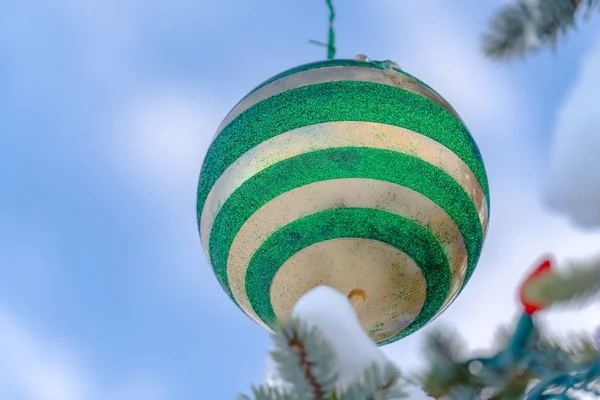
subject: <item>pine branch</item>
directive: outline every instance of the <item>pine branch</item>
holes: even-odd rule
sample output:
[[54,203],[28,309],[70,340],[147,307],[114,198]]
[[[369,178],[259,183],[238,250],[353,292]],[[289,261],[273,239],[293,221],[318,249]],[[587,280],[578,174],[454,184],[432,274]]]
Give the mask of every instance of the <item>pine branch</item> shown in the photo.
[[339,400],[394,400],[406,398],[407,394],[401,390],[399,383],[400,376],[400,372],[393,364],[388,364],[381,368],[378,364],[374,364],[366,370],[363,380],[352,384],[339,398]]
[[[279,376],[284,382],[286,389],[264,386],[252,389],[255,400],[397,400],[405,398],[407,394],[402,391],[401,375],[395,364],[389,363],[382,365],[375,363],[364,371],[363,378],[350,384],[343,392],[339,392],[338,378],[336,372],[336,357],[330,344],[316,327],[311,327],[297,318],[293,318],[279,326],[272,335],[275,347],[271,354],[273,361],[277,364]],[[252,400],[247,395],[239,396],[239,400]]]
[[[541,335],[529,314],[523,312],[510,340],[502,338],[499,342],[504,344],[503,348],[493,356],[484,358],[466,358],[464,341],[456,333],[446,330],[433,331],[427,335],[425,353],[430,368],[416,378],[429,395],[439,399],[454,400],[480,399],[499,400],[511,400],[525,396],[530,400],[541,398],[551,390],[598,390],[595,383],[600,377],[600,349],[582,335],[579,340],[566,346]],[[344,379],[336,374],[336,364],[342,355],[338,347],[333,347],[328,340],[336,340],[337,336],[324,336],[327,330],[313,322],[310,326],[297,318],[293,318],[276,329],[273,335],[275,347],[270,356],[277,365],[280,378],[284,381],[282,387],[261,386],[252,390],[255,400],[397,400],[406,398],[407,394],[402,390],[408,382],[394,364],[377,359],[363,374],[362,378],[356,378],[348,385]],[[561,275],[559,282],[581,294],[584,281],[598,283],[596,278],[600,276],[600,261],[576,268],[569,274],[570,280]],[[550,269],[550,274],[542,275],[528,282],[532,284],[557,274]],[[507,336],[505,330],[498,330],[498,337]],[[247,396],[240,396],[239,400],[252,400]],[[583,270],[587,279],[579,278]],[[354,351],[350,345],[349,352]],[[528,390],[534,382],[534,387]]]
[[581,334],[577,335],[570,335],[569,339],[563,338],[549,338],[544,338],[540,347],[544,349],[549,349],[562,352],[569,359],[573,362],[580,365],[587,365],[594,362],[600,358],[600,349],[588,335]]
[[476,400],[480,398],[479,395],[480,389],[473,386],[466,385],[462,385],[454,388],[450,390],[448,394],[443,397],[444,400]]
[[[436,398],[440,396],[450,394],[450,399],[459,398],[463,393],[466,387],[471,387],[473,383],[471,374],[466,363],[463,362],[465,355],[463,353],[466,346],[463,339],[459,335],[447,328],[430,331],[425,338],[424,345],[424,352],[429,368],[416,376],[417,380],[430,395]],[[454,392],[458,393],[456,397],[452,397]],[[468,397],[462,397],[464,400]]]
[[553,271],[541,276],[537,279],[532,281],[525,289],[527,297],[537,304],[542,304],[546,306],[575,303],[584,301],[600,293],[600,259],[590,262],[572,265],[567,271]]
[[426,357],[432,361],[441,362],[452,362],[462,358],[464,355],[464,349],[466,348],[466,344],[463,338],[453,331],[448,328],[435,330],[428,333],[425,339],[425,347]]
[[273,335],[275,348],[271,353],[271,357],[278,365],[279,374],[283,380],[294,386],[296,392],[306,394],[301,400],[327,400],[335,390],[335,385],[337,380],[334,355],[331,347],[316,328],[310,328],[299,319],[292,319],[280,325]]
[[454,332],[443,330],[434,331],[425,338],[425,353],[428,364],[428,370],[417,378],[432,397],[448,400],[461,400],[486,398],[490,400],[512,400],[523,397],[532,383],[543,374],[567,374],[591,363],[598,362],[600,353],[590,340],[582,335],[576,340],[570,340],[562,345],[544,336],[536,329],[528,334],[527,340],[523,344],[526,350],[516,359],[512,358],[509,349],[514,338],[516,327],[508,325],[496,331],[496,345],[500,347],[499,352],[491,358],[465,360],[463,352],[464,346],[459,338]]
[[[265,386],[258,387],[253,387],[252,390],[255,400],[299,400],[299,398],[296,394],[292,393],[288,393],[284,392],[279,389]],[[252,400],[249,396],[245,395],[238,396],[238,400]]]
[[522,57],[529,53],[536,51],[549,44],[555,51],[558,40],[576,27],[576,18],[579,12],[587,9],[587,16],[600,5],[600,0],[518,0],[513,4],[507,5],[492,18],[490,31],[483,36],[483,52],[487,57],[497,60],[505,60]]

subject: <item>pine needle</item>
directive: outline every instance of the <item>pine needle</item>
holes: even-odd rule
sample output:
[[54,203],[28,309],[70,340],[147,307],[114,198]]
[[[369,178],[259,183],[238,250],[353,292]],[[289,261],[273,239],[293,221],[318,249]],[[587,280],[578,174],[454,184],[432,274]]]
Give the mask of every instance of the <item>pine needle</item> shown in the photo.
[[490,31],[483,36],[483,53],[491,59],[504,60],[522,57],[528,53],[534,52],[545,46],[549,46],[555,51],[558,40],[565,36],[570,31],[576,29],[576,18],[580,11],[587,10],[586,17],[600,5],[600,0],[518,0],[512,4],[506,5],[492,18]]
[[334,354],[330,345],[316,328],[310,326],[298,319],[291,319],[278,327],[272,335],[275,347],[271,354],[272,359],[278,364],[279,373],[282,379],[293,386],[299,394],[304,394],[298,398],[304,400],[327,400],[334,391],[337,380]]
[[563,304],[581,303],[600,293],[600,258],[591,262],[585,262],[574,264],[568,269],[564,271],[554,271],[539,278],[531,282],[526,289],[526,296],[535,303],[549,306]]

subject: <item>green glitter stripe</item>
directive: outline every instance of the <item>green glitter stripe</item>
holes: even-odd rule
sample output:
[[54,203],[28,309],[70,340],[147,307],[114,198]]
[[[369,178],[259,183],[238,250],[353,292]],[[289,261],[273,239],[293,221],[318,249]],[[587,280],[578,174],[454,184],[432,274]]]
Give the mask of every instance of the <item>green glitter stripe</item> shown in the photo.
[[314,244],[328,240],[342,238],[358,238],[371,239],[386,243],[407,254],[421,268],[426,284],[426,296],[424,304],[416,319],[404,330],[392,338],[397,340],[419,329],[433,317],[441,307],[449,293],[452,276],[448,260],[442,247],[432,233],[418,224],[399,215],[379,210],[364,208],[348,208],[323,211],[292,222],[276,232],[262,245],[250,261],[245,282],[249,300],[258,316],[269,326],[274,328],[277,321],[270,299],[271,284],[278,270],[288,259],[301,250]]
[[435,103],[418,95],[391,86],[360,82],[343,81],[317,84],[290,90],[271,97],[255,105],[242,113],[226,126],[210,147],[205,159],[200,177],[198,192],[198,212],[200,213],[210,189],[221,174],[242,155],[264,141],[290,130],[319,123],[334,121],[366,121],[399,126],[422,134],[440,143],[451,150],[466,163],[480,183],[487,199],[489,209],[489,194],[487,178],[479,150],[466,128],[446,110]]
[[[259,90],[265,86],[271,83],[297,73],[315,69],[331,67],[338,67],[342,66],[367,68],[383,70],[385,68],[378,63],[349,59],[336,59],[332,60],[326,60],[305,64],[285,71],[274,76],[253,89],[240,102],[240,103],[251,94]],[[443,97],[429,86],[415,77],[400,69],[394,68],[394,70],[406,76],[416,80],[420,84],[426,87],[441,97]]]
[[293,189],[316,182],[335,179],[352,178],[374,179],[398,184],[416,191],[422,194],[445,210],[457,225],[464,238],[468,256],[468,263],[466,276],[463,286],[469,279],[477,263],[482,248],[482,230],[477,210],[466,192],[453,178],[440,169],[416,157],[386,150],[347,147],[322,150],[304,154],[284,160],[258,173],[247,181],[226,200],[216,216],[209,240],[209,250],[210,258],[216,277],[227,294],[235,301],[228,282],[227,271],[227,259],[234,237],[246,221],[261,207],[276,197]]

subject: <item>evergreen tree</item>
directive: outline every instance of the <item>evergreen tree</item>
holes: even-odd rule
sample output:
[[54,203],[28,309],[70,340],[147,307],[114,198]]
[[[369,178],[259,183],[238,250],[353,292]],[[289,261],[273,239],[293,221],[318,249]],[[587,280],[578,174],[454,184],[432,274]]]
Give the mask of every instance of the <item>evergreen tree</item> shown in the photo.
[[545,46],[551,46],[554,51],[559,40],[569,32],[575,29],[580,15],[587,17],[600,6],[600,0],[517,0],[516,2],[506,5],[493,16],[491,23],[491,29],[484,36],[483,50],[485,55],[492,59],[503,60],[518,58],[534,52]]
[[[425,357],[428,363],[428,368],[411,379],[403,376],[395,365],[385,358],[358,324],[358,319],[346,297],[332,289],[321,287],[306,294],[296,306],[293,318],[282,323],[273,333],[274,347],[271,356],[278,366],[279,384],[253,388],[254,400],[390,400],[401,399],[422,400],[426,394],[409,394],[408,389],[418,383],[433,399],[460,400],[515,400],[574,399],[573,392],[586,392],[600,396],[600,337],[595,340],[584,335],[561,342],[543,331],[535,321],[535,313],[555,304],[575,304],[600,292],[600,260],[576,265],[568,270],[554,270],[550,261],[546,259],[525,281],[519,291],[524,310],[515,327],[503,327],[498,330],[495,346],[490,357],[471,358],[466,353],[464,340],[448,329],[439,329],[429,333],[425,340]],[[318,293],[328,295],[319,299],[303,300]],[[312,307],[299,307],[303,301]],[[362,374],[356,374],[357,366],[362,369]],[[241,400],[252,399],[244,395]]]
[[[309,291],[297,304],[292,318],[281,323],[272,335],[274,344],[271,356],[277,367],[275,382],[251,389],[255,400],[394,400],[407,398],[408,394],[404,389],[406,382],[398,368],[382,354],[375,344],[361,328],[357,317],[347,297],[330,288],[322,286]],[[247,395],[241,395],[240,400],[251,400]],[[342,332],[346,333],[340,338]]]
[[[484,366],[478,359],[469,359],[464,350],[464,342],[458,335],[447,328],[441,328],[428,334],[425,339],[424,346],[428,368],[417,375],[417,379],[428,394],[437,399],[460,400],[510,400],[523,399],[528,390],[540,380],[533,363],[522,363],[525,357],[518,362]],[[598,369],[600,356],[600,348],[590,337],[570,338],[568,343],[562,343],[541,333],[536,328],[527,340],[525,351],[529,354],[537,354],[537,361],[543,361],[548,369],[557,374],[570,374],[576,366],[589,367],[594,366]],[[499,346],[491,351],[501,355],[510,345],[511,335],[515,328],[501,327],[496,334],[496,341]],[[591,387],[600,395],[600,387]]]
[[469,358],[464,352],[465,345],[461,338],[447,329],[439,329],[429,334],[425,340],[425,352],[428,368],[418,375],[418,380],[429,394],[436,398],[455,400],[512,400],[526,398],[538,400],[547,398],[570,399],[574,389],[600,395],[600,342],[584,335],[560,341],[540,329],[534,318],[536,313],[550,306],[561,304],[576,305],[583,300],[590,299],[600,292],[600,260],[577,264],[565,270],[553,270],[551,260],[546,260],[525,280],[520,289],[520,296],[524,311],[515,327],[501,327],[496,334],[496,348],[492,349],[493,357]]

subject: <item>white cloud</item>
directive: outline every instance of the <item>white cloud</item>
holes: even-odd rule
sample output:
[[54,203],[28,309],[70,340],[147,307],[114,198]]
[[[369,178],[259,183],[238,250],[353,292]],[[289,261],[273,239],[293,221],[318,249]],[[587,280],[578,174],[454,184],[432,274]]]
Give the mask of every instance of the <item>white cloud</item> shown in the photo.
[[526,104],[526,92],[499,66],[485,59],[481,53],[480,36],[479,27],[474,25],[467,10],[461,12],[449,3],[441,1],[413,2],[409,8],[399,2],[376,8],[385,14],[380,16],[381,23],[385,25],[385,35],[381,41],[383,50],[382,57],[392,58],[406,71],[418,77],[430,85],[450,102],[463,118],[477,138],[482,137],[488,140],[510,140],[516,137],[515,124],[523,124],[529,120],[531,113],[531,106]]
[[22,327],[9,315],[5,312],[0,312],[0,352],[3,356],[0,360],[1,382],[2,386],[13,385],[12,390],[19,392],[22,397],[28,399],[51,400],[75,400],[84,399],[85,388],[89,383],[75,365],[64,352],[56,351],[53,345],[45,347],[40,343],[40,339]]
[[[479,32],[470,30],[464,20],[469,16],[456,14],[456,9],[440,1],[432,5],[427,2],[414,3],[417,8],[408,13],[398,5],[374,7],[375,12],[386,12],[371,19],[371,24],[383,24],[386,34],[374,49],[382,52],[382,56],[397,60],[402,67],[430,84],[450,101],[464,118],[476,136],[494,137],[501,140],[510,140],[516,136],[515,123],[526,124],[531,114],[531,107],[522,107],[525,100],[522,89],[494,64],[487,61],[480,55]],[[199,97],[188,84],[176,85],[169,84],[154,90],[152,82],[150,90],[140,93],[121,109],[122,115],[116,122],[118,126],[117,145],[125,168],[151,180],[158,190],[172,190],[176,187],[195,188],[202,158],[219,123],[226,114],[228,108]],[[411,37],[399,47],[397,38]],[[427,15],[427,24],[418,18],[412,15]],[[221,93],[210,95],[210,99],[223,98]],[[255,86],[258,82],[250,82],[249,87]],[[230,89],[225,81],[224,88]]]
[[[10,95],[30,96],[33,90],[37,96],[45,88],[51,87],[52,98],[55,98],[56,87],[88,91],[92,85],[95,90],[116,91],[126,89],[139,80],[144,66],[141,58],[157,32],[184,33],[191,38],[226,30],[231,22],[244,17],[248,2],[238,0],[208,1],[179,0],[165,1],[130,1],[108,0],[100,2],[92,0],[65,0],[31,1],[25,0],[9,4],[0,15],[0,52],[10,80],[10,88],[16,87],[16,92]],[[54,86],[55,81],[61,85]]]
[[[124,104],[118,117],[113,122],[114,132],[111,145],[107,149],[107,159],[111,160],[114,167],[125,179],[125,184],[130,184],[145,197],[144,201],[159,209],[159,217],[148,221],[150,228],[164,233],[161,241],[168,268],[147,271],[146,277],[157,282],[161,289],[166,289],[165,295],[182,296],[189,301],[188,295],[206,297],[223,296],[219,303],[227,308],[231,306],[206,260],[200,243],[196,219],[196,197],[198,180],[203,161],[211,140],[225,112],[200,98],[191,90],[168,85],[139,93]],[[165,215],[168,219],[168,224],[163,224]]]
[[216,107],[209,105],[188,91],[175,88],[159,89],[143,93],[133,98],[124,106],[121,114],[116,121],[116,135],[114,136],[119,167],[128,172],[136,179],[140,179],[159,191],[169,195],[186,193],[186,197],[195,197],[198,178],[204,157],[222,115],[222,110],[212,112]]
[[579,74],[570,93],[566,98],[558,114],[550,153],[546,192],[547,201],[551,207],[570,218],[574,223],[587,228],[596,228],[600,226],[600,116],[598,104],[600,100],[600,77],[597,73],[600,69],[600,38],[582,61]]
[[108,398],[112,400],[150,400],[167,399],[162,388],[149,381],[126,382],[123,388],[106,390],[100,386],[90,370],[86,369],[70,349],[55,342],[28,327],[24,323],[4,309],[0,309],[0,395],[4,398],[23,400],[104,400]]

